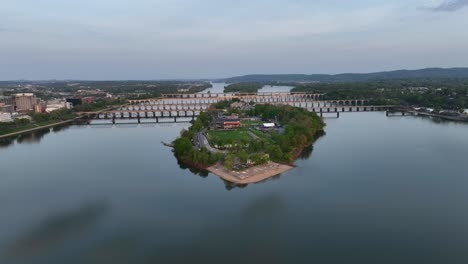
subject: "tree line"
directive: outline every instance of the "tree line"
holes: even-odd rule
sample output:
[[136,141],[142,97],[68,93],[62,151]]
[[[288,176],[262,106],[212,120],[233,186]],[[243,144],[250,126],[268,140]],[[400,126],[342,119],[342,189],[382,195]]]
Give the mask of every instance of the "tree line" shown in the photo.
[[403,79],[399,80],[378,80],[362,82],[345,82],[323,83],[304,84],[298,85],[291,91],[296,92],[303,92],[324,93],[324,100],[355,99],[365,99],[370,100],[370,103],[376,105],[395,105],[414,106],[429,107],[443,109],[459,110],[468,108],[468,79]]
[[259,91],[258,90],[262,89],[263,85],[261,83],[253,82],[247,82],[245,83],[237,83],[231,84],[225,87],[224,92],[227,93],[239,92],[242,93],[256,93]]

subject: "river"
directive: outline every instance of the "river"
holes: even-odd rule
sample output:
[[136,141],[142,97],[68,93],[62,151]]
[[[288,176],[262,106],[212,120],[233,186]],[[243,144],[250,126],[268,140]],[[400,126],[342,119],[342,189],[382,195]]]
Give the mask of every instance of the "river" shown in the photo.
[[25,263],[338,263],[468,263],[468,229],[468,125],[415,117],[386,117],[383,112],[344,113],[340,119],[326,119],[326,134],[317,141],[313,149],[296,162],[297,168],[265,182],[244,186],[231,186],[212,174],[193,172],[179,166],[170,149],[160,143],[173,140],[184,126],[177,124],[156,125],[74,126],[36,133],[0,146],[0,264]]

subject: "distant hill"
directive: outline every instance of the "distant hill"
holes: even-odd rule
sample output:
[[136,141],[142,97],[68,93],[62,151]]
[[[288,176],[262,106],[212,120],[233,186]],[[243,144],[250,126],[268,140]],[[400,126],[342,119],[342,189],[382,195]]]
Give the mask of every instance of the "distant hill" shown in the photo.
[[400,70],[383,72],[367,73],[359,74],[361,73],[348,73],[332,75],[324,74],[313,74],[309,75],[305,74],[286,74],[264,75],[260,74],[256,75],[248,75],[229,78],[218,80],[229,83],[250,82],[332,82],[364,81],[375,80],[402,79],[430,79],[453,78],[468,78],[468,68],[425,68],[427,69],[413,70]]

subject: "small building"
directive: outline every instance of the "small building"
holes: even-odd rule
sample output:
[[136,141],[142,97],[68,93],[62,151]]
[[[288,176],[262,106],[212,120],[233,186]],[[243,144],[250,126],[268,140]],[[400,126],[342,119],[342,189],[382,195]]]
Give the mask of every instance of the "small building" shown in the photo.
[[49,113],[53,111],[59,110],[65,108],[66,108],[67,103],[65,102],[61,103],[59,103],[47,104],[47,106],[45,110],[45,112]]
[[35,105],[35,112],[38,113],[42,113],[46,111],[46,108],[47,106],[45,102],[39,102],[39,103]]
[[95,99],[94,97],[86,97],[82,98],[82,103],[85,104],[89,104],[94,103]]
[[14,118],[16,119],[21,119],[19,120],[24,119],[31,121],[32,121],[32,117],[28,115],[19,115]]
[[11,113],[1,112],[0,113],[0,122],[13,122],[12,116]]
[[82,99],[80,98],[68,98],[67,97],[66,102],[70,103],[74,106],[81,105],[82,103]]
[[276,126],[276,124],[274,123],[263,123],[263,128],[268,129],[275,128]]
[[227,130],[229,129],[238,128],[242,126],[241,122],[239,118],[225,117],[221,117],[217,119],[216,123],[216,127],[219,129],[223,129]]
[[7,105],[13,105],[14,103],[13,97],[11,96],[0,96],[0,104]]
[[0,112],[3,112],[10,113],[10,114],[14,112],[14,106],[12,105],[7,105],[3,103],[0,103]]

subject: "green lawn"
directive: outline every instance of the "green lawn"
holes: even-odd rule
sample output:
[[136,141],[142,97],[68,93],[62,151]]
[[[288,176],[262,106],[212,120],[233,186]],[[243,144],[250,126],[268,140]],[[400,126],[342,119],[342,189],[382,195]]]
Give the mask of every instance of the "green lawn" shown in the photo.
[[247,120],[243,120],[241,121],[242,125],[246,126],[257,125],[261,125],[264,123],[261,121],[253,121]]
[[209,133],[210,141],[217,142],[222,141],[220,142],[225,142],[231,140],[234,142],[237,141],[248,141],[252,140],[252,137],[246,132],[248,131],[241,129],[243,130],[218,131],[210,131]]
[[251,132],[260,138],[266,141],[266,142],[271,144],[274,143],[272,139],[271,140],[271,136],[267,133],[264,133],[264,132],[253,129],[250,129]]

